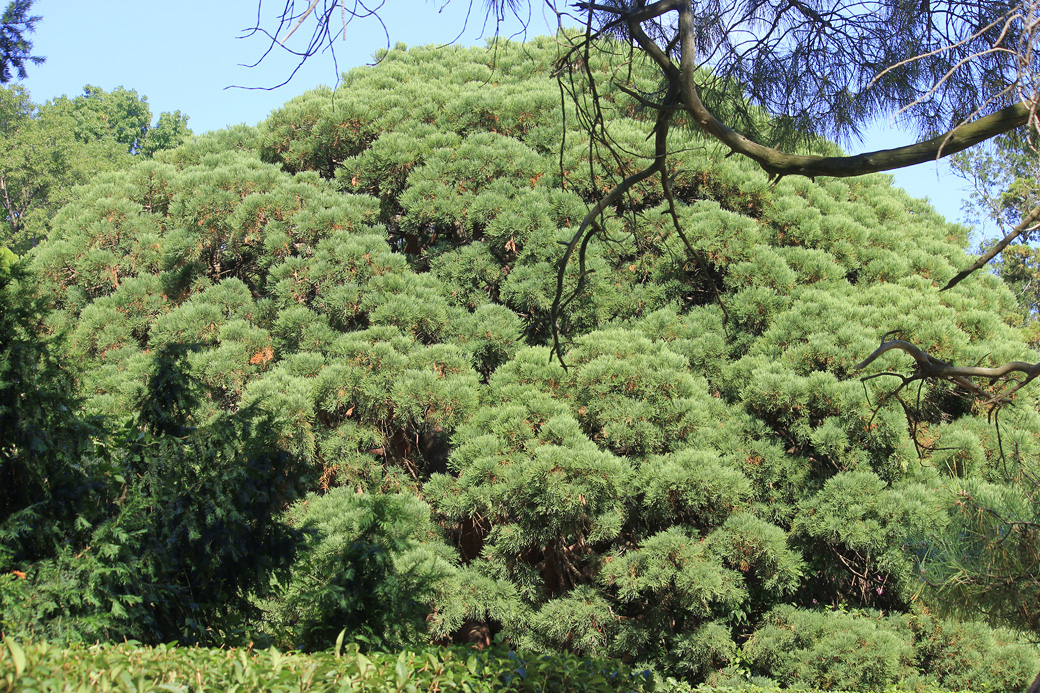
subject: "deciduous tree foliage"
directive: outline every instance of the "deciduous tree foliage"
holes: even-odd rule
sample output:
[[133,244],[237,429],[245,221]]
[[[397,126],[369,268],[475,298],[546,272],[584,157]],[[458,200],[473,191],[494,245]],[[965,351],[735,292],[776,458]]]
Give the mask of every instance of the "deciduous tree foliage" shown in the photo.
[[995,223],[999,241],[985,240],[982,258],[1000,257],[994,261],[994,268],[1018,296],[1021,303],[1024,323],[1034,322],[1038,311],[1036,252],[1032,246],[1038,228],[1037,181],[1040,177],[1040,158],[1036,151],[1036,128],[1021,128],[994,139],[984,147],[975,148],[954,158],[954,170],[973,184],[974,190],[966,210],[979,222],[982,229],[989,233]]
[[154,125],[146,97],[121,87],[109,92],[87,84],[82,95],[71,98],[63,96],[41,105],[34,104],[26,90],[17,85],[0,89],[0,133],[5,145],[0,156],[0,201],[4,216],[0,223],[0,244],[22,253],[48,235],[51,217],[69,198],[73,186],[85,183],[98,173],[126,168],[136,159],[150,158],[157,151],[178,145],[191,135],[186,118],[179,111],[161,114]]
[[[971,400],[942,381],[921,381],[896,404],[887,382],[859,379],[856,364],[892,328],[950,363],[1001,364],[1031,353],[1016,323],[1019,305],[997,277],[982,274],[938,292],[965,262],[966,234],[880,175],[844,180],[785,179],[771,186],[764,172],[687,129],[673,132],[676,165],[671,203],[656,184],[636,183],[627,199],[604,209],[580,261],[568,263],[556,318],[567,340],[555,346],[550,321],[565,244],[625,168],[655,157],[638,99],[605,83],[600,94],[606,131],[625,161],[600,158],[552,76],[559,43],[548,38],[478,49],[396,47],[375,66],[349,72],[334,97],[322,88],[292,100],[260,126],[211,133],[76,189],[30,257],[51,330],[68,335],[61,354],[83,365],[75,386],[87,415],[136,418],[132,429],[163,441],[120,454],[141,477],[135,517],[156,538],[213,568],[216,593],[260,592],[259,570],[284,566],[285,552],[244,553],[206,543],[220,499],[191,491],[221,480],[253,479],[257,489],[237,507],[249,531],[288,537],[269,512],[292,497],[245,453],[230,454],[235,435],[286,455],[269,473],[315,494],[292,506],[285,522],[310,534],[281,596],[269,603],[270,637],[309,649],[330,646],[341,629],[371,631],[389,644],[497,633],[514,645],[619,658],[692,683],[767,677],[786,685],[884,687],[911,676],[925,685],[1012,689],[1030,680],[1038,661],[1013,633],[932,617],[919,563],[958,520],[948,507],[972,483],[1013,490],[1015,469],[998,464],[1001,449],[1018,451],[1019,469],[1034,471],[1040,418],[1031,403],[1002,412],[1000,438]],[[166,429],[153,423],[163,355],[180,349],[184,358],[174,371],[195,384]],[[27,560],[10,568],[27,574],[16,594],[65,604],[48,571]],[[234,633],[229,614],[201,607],[168,621]],[[358,585],[371,585],[389,616],[359,611]],[[238,560],[253,571],[242,583],[218,582]],[[634,77],[652,84],[655,74],[636,59]],[[191,585],[155,579],[170,596]],[[978,651],[1005,665],[988,668],[971,659]],[[184,482],[164,486],[161,463]],[[591,55],[587,69],[596,75],[608,65]],[[881,367],[897,368],[897,354],[884,353]],[[840,657],[812,657],[837,645]]]

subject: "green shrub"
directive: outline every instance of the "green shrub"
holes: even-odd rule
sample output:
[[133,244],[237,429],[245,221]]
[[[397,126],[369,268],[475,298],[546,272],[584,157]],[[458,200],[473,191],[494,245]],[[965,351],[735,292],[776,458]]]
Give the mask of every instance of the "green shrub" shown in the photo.
[[308,536],[277,614],[287,626],[285,636],[296,646],[311,652],[330,648],[341,631],[377,649],[421,644],[426,638],[426,622],[437,585],[457,569],[448,546],[437,542],[428,506],[411,494],[385,494],[357,493],[352,489],[339,487],[322,496],[311,496],[295,506],[291,515],[293,524]]
[[829,690],[884,690],[912,674],[913,649],[910,643],[888,627],[880,618],[866,618],[838,612],[808,611],[785,605],[771,610],[764,624],[755,631],[742,648],[752,671],[772,678],[784,686],[799,686]]
[[[992,629],[981,624],[959,622],[919,613],[885,616],[873,611],[805,610],[785,605],[772,610],[743,646],[743,660],[750,667],[746,673],[767,676],[783,686],[872,691],[881,691],[900,685],[930,689],[991,691],[1026,690],[1040,667],[1040,658],[1035,649],[1024,643],[1020,633]],[[724,671],[715,680],[726,677]]]
[[469,648],[430,648],[389,653],[377,652],[362,653],[355,644],[337,645],[335,651],[306,655],[267,650],[186,648],[162,645],[147,649],[133,643],[110,645],[61,647],[44,643],[30,644],[7,638],[0,645],[0,693],[11,691],[63,691],[67,690],[122,691],[166,690],[198,693],[236,691],[275,693],[306,690],[350,693],[396,691],[430,691],[457,690],[475,693],[609,693],[653,690],[653,680],[648,672],[635,671],[608,660],[514,652],[496,647],[477,652]]

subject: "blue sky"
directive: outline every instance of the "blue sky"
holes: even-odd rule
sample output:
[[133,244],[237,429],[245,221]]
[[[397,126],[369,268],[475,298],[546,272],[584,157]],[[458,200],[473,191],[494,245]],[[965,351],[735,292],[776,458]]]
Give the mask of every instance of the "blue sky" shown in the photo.
[[[310,60],[286,86],[271,91],[228,88],[232,86],[271,87],[286,79],[297,61],[280,50],[273,53],[256,68],[243,67],[259,58],[270,42],[264,37],[238,38],[257,21],[257,0],[183,0],[176,2],[37,0],[33,12],[43,17],[34,36],[34,53],[48,58],[44,66],[30,66],[28,78],[22,83],[36,102],[80,93],[87,83],[110,90],[121,85],[147,97],[153,114],[177,109],[189,116],[189,126],[197,133],[241,123],[256,124],[289,99],[320,84],[334,84],[337,72],[328,53]],[[393,0],[381,13],[392,44],[399,41],[411,45],[457,41],[465,45],[483,45],[483,37],[493,33],[493,27],[484,27],[480,1],[463,32],[467,0]],[[947,164],[930,162],[894,173],[897,183],[915,197],[927,197],[946,218],[959,222],[965,182],[949,173]],[[368,63],[373,52],[388,45],[382,26],[371,19],[351,24],[346,41],[337,41],[336,53],[340,70]],[[871,129],[862,150],[894,147],[909,141],[906,136],[882,123]],[[531,36],[551,32],[538,0],[532,0]],[[266,27],[284,4],[284,0],[268,0],[262,7]],[[519,27],[515,20],[502,28],[507,36]],[[303,26],[290,44],[309,35]]]

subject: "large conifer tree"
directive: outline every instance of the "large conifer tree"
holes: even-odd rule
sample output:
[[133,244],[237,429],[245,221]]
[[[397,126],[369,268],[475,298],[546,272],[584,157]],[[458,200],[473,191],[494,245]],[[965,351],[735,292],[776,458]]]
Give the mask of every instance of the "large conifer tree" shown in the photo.
[[[998,461],[1002,444],[1034,465],[1040,421],[1030,406],[1002,413],[1001,441],[968,399],[942,382],[926,382],[899,406],[882,380],[859,381],[855,363],[893,326],[947,361],[997,363],[1025,357],[1030,348],[1007,320],[1019,307],[997,278],[983,274],[942,294],[937,291],[965,261],[965,233],[875,175],[844,181],[788,178],[773,184],[750,161],[731,158],[690,129],[677,129],[671,199],[652,181],[636,182],[623,203],[602,208],[579,261],[567,264],[559,301],[557,268],[582,221],[624,170],[656,156],[638,98],[602,84],[603,124],[620,160],[601,158],[552,77],[556,39],[499,44],[494,51],[426,48],[388,51],[379,67],[349,72],[333,100],[323,88],[294,99],[260,126],[213,133],[82,187],[53,220],[52,237],[30,256],[54,311],[47,324],[68,332],[67,355],[85,366],[78,387],[89,413],[125,417],[155,380],[161,354],[187,343],[182,367],[196,389],[182,424],[206,432],[223,420],[257,431],[296,465],[291,477],[322,497],[292,507],[292,523],[313,530],[282,601],[270,606],[273,635],[288,644],[320,647],[343,627],[380,629],[385,642],[402,644],[486,628],[515,645],[622,657],[691,682],[767,677],[788,685],[826,686],[860,678],[877,689],[911,675],[936,685],[1011,688],[1028,682],[1037,660],[1011,636],[929,616],[918,609],[918,559],[952,524],[943,504],[970,481],[1014,488]],[[174,492],[175,510],[144,504],[157,539],[180,536],[161,520],[209,522],[208,508]],[[183,443],[174,431],[161,445],[187,488],[208,447]],[[366,619],[357,607],[359,579],[401,618]],[[935,663],[976,649],[1003,663],[995,672],[976,662],[951,672]],[[184,581],[155,581],[154,594],[182,594]],[[653,67],[636,61],[632,79],[654,83]],[[238,470],[242,457],[217,455],[218,469]],[[279,496],[260,496],[261,521]],[[199,608],[187,616],[220,619],[220,612]],[[610,64],[590,55],[593,75]],[[154,470],[142,489],[162,487]],[[224,571],[234,552],[213,558]],[[37,586],[53,573],[29,573]]]
[[[1035,200],[1038,66],[1036,0],[989,3],[957,0],[935,3],[815,1],[780,4],[686,0],[579,2],[570,10],[549,0],[544,4],[561,19],[584,25],[584,35],[571,39],[556,66],[562,90],[570,92],[598,155],[620,165],[571,239],[560,264],[550,323],[554,336],[565,331],[563,306],[586,288],[580,281],[574,293],[564,285],[567,266],[576,256],[584,274],[588,241],[604,232],[597,218],[607,211],[640,206],[632,188],[656,177],[663,197],[670,200],[677,145],[669,136],[688,119],[731,151],[754,160],[773,179],[791,175],[849,177],[906,166],[957,153],[997,137],[999,158],[979,154],[969,165],[987,211],[1002,222],[1001,239],[947,280],[947,290],[983,267],[1016,241],[1030,241],[1040,224],[1040,209]],[[973,396],[994,415],[1040,374],[1035,358],[986,366],[949,361],[925,344],[897,338],[897,331],[886,331],[881,345],[859,365],[870,366],[880,354],[899,350],[911,357],[889,394],[893,403],[907,386],[924,381],[945,381]],[[315,0],[300,4],[287,0],[267,36],[282,44],[309,21],[312,31],[301,61],[335,45],[333,24],[365,20],[337,0]],[[609,133],[602,97],[609,81],[657,116],[647,136],[655,139],[654,157],[634,162]],[[877,115],[898,116],[917,127],[924,141],[895,149],[849,156],[843,153],[812,151],[816,134],[846,138]],[[1000,584],[1013,576],[1031,581],[1034,559],[1013,559],[998,570],[984,560],[971,570],[964,562],[945,560],[949,586],[967,579],[979,588],[974,594],[1002,594]],[[980,533],[999,537],[1019,530],[1027,538],[1036,524],[1031,501],[1012,513],[1003,506],[982,504],[976,494],[969,506],[997,519]],[[1013,245],[1000,271],[1024,292],[1022,302],[1027,320],[1034,305],[1036,273],[1029,250]],[[495,27],[508,12],[523,21],[533,3],[491,0],[483,4]],[[659,80],[640,82],[628,65],[646,57],[657,67]],[[688,260],[708,272],[707,260],[683,237]],[[613,66],[598,74],[589,69],[593,52]],[[913,406],[906,410],[915,431],[928,420]],[[671,215],[677,235],[685,234],[678,216]],[[985,539],[980,544],[994,550],[1002,541]],[[984,600],[999,611],[1003,596]],[[1013,599],[1024,610],[1031,597]],[[554,351],[562,361],[565,351],[557,342]]]

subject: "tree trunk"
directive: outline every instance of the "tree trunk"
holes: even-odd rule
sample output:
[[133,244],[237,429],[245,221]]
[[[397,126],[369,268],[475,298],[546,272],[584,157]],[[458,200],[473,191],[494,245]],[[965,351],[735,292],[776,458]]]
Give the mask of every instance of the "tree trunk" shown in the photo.
[[1040,672],[1037,676],[1027,691],[1027,693],[1040,693]]

